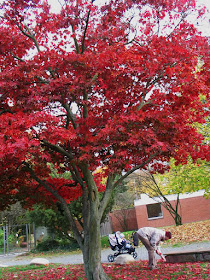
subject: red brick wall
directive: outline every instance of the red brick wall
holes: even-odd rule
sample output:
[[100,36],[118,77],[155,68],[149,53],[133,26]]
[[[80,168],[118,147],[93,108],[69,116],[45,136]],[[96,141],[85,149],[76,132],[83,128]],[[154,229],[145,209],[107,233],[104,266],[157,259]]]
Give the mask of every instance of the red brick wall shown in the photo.
[[[206,220],[210,219],[210,199],[206,199],[201,196],[189,198],[182,199],[180,200],[181,208],[182,220],[183,224],[198,221]],[[148,220],[147,211],[146,205],[142,205],[140,206],[136,206],[135,208],[136,212],[136,216],[138,228],[146,226],[157,227],[161,227],[166,226],[175,225],[175,223],[173,219],[167,210],[162,206],[163,218],[154,219],[152,220]],[[174,201],[171,201],[171,202],[173,206]]]
[[113,232],[118,231],[122,231],[120,232],[127,231],[136,230],[138,227],[137,223],[135,207],[130,209],[125,209],[113,211],[112,213],[109,213],[109,215]]
[[190,198],[190,200],[184,199],[182,200],[181,209],[181,210],[183,214],[183,223],[190,223],[190,222],[206,220],[210,219],[210,199],[207,199],[201,196],[199,197]]
[[161,227],[165,226],[174,225],[174,221],[168,211],[163,207],[162,206],[163,218],[159,218],[150,220],[148,220],[147,210],[146,205],[141,205],[143,206],[136,206],[135,208],[136,212],[137,222],[138,228],[143,227]]

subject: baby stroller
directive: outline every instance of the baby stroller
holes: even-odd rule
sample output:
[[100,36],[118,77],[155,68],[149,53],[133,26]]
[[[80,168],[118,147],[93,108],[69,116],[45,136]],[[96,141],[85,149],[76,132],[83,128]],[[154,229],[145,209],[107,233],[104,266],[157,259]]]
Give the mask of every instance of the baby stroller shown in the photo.
[[113,234],[109,234],[109,240],[110,246],[113,251],[118,251],[113,254],[109,254],[108,256],[108,260],[109,262],[113,262],[116,257],[121,254],[127,254],[127,253],[133,256],[134,259],[137,258],[137,253],[135,252],[135,248],[132,246],[130,242],[125,239],[124,234],[119,231],[118,231]]

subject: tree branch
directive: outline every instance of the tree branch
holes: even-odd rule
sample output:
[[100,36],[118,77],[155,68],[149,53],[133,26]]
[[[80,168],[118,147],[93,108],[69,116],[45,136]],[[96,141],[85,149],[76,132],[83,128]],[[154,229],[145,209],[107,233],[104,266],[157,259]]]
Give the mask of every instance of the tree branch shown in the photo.
[[[162,192],[157,183],[154,177],[151,173],[145,173],[150,176],[150,180],[151,179],[154,186],[153,188],[152,185],[153,184],[146,182],[147,188],[153,192],[153,195],[154,195],[160,199],[163,206],[167,209],[174,220],[176,224],[176,225],[180,225],[182,223],[181,220],[182,220],[180,215],[178,213],[179,199],[179,195],[178,193],[176,204],[176,205],[175,209],[167,198]],[[158,202],[160,202],[154,198],[156,197],[149,195],[152,199]]]
[[85,102],[85,104],[83,104],[83,118],[88,118],[88,110],[86,102],[88,101],[88,95],[86,91],[86,89],[84,89],[83,94],[83,98]]
[[46,80],[41,77],[37,76],[34,77],[38,80],[39,83],[45,84],[49,84],[49,81]]
[[166,38],[169,38],[180,24],[187,16],[186,12],[188,8],[186,8],[186,10],[181,12],[182,17],[181,18],[180,20],[176,25],[171,33],[170,32]]
[[102,217],[104,211],[110,198],[113,191],[117,185],[118,185],[126,178],[135,171],[141,168],[142,168],[148,163],[157,155],[158,155],[158,152],[157,152],[152,155],[143,163],[133,168],[127,172],[122,176],[114,183],[115,175],[113,175],[109,176],[107,182],[106,189],[104,193],[103,197],[101,201],[99,211],[100,217]]
[[[76,37],[76,35],[73,37],[76,50],[77,54],[81,53],[79,51],[79,47]],[[70,27],[72,27],[72,31],[75,35],[75,31],[73,25]]]
[[149,157],[146,161],[139,165],[138,165],[132,169],[127,172],[125,172],[127,173],[120,178],[120,179],[115,182],[113,189],[118,185],[126,178],[135,171],[142,168],[147,164],[156,156],[160,153],[158,152],[155,153]]
[[8,109],[6,109],[1,111],[0,110],[0,115],[4,114],[5,113],[11,113],[12,115],[12,111]]
[[57,152],[63,155],[68,157],[71,161],[72,160],[74,159],[73,155],[65,150],[61,147],[57,145],[53,144],[50,143],[44,140],[41,140],[41,145],[44,146],[48,147]]
[[73,113],[71,109],[70,108],[70,107],[68,103],[62,103],[62,104],[65,109],[67,113],[66,116],[67,118],[66,123],[66,127],[65,125],[66,129],[67,129],[69,125],[70,122],[70,120],[75,130],[77,128],[77,124],[75,123],[76,117]]
[[86,22],[85,28],[82,41],[82,48],[81,53],[84,53],[85,47],[85,39],[88,25],[89,21],[90,14],[90,10],[89,9],[87,17]]
[[90,226],[90,220],[91,216],[90,215],[92,212],[90,209],[94,209],[93,212],[95,212],[99,207],[99,201],[98,190],[96,185],[92,174],[87,164],[84,164],[81,168],[83,175],[84,179],[86,183],[88,193],[85,193],[83,190],[83,202],[85,205],[83,204],[83,210],[82,208],[83,213],[84,227],[84,231],[87,235],[88,234]]
[[157,37],[159,35],[160,27],[159,13],[159,6],[158,8],[157,15],[158,13],[157,20],[158,24]]
[[26,25],[23,26],[27,29],[28,33],[24,31],[22,27],[16,22],[16,24],[19,29],[23,34],[31,39],[32,39],[32,40],[34,43],[39,53],[40,49],[38,43],[35,37],[28,26]]
[[21,58],[19,58],[19,57],[15,55],[11,52],[11,55],[18,60],[22,62],[26,62]]
[[137,109],[138,111],[142,109],[143,106],[153,103],[151,102],[155,100],[156,99],[147,100],[149,101],[145,102],[144,103],[145,97],[143,97],[140,104],[138,105]]
[[112,194],[113,190],[113,183],[115,179],[115,175],[110,175],[107,180],[105,192],[104,193],[102,199],[100,203],[99,211],[99,215],[100,219],[101,219],[108,203]]

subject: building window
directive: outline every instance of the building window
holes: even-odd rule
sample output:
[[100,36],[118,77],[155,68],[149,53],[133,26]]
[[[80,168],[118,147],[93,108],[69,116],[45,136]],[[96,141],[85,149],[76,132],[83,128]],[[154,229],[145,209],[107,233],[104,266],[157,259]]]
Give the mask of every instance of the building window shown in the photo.
[[156,203],[154,204],[150,204],[146,205],[147,209],[148,219],[152,219],[161,218],[163,217],[162,208],[160,203]]

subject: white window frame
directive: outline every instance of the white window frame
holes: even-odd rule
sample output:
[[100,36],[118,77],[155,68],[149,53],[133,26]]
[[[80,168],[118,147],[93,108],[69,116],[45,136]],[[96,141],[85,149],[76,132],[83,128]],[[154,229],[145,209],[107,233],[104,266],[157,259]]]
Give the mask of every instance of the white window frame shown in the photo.
[[[151,203],[153,204],[148,204],[146,205],[147,213],[148,220],[162,219],[163,217],[162,204],[160,203]],[[161,213],[160,211],[161,215],[162,216],[159,216],[149,217],[148,209],[148,205],[149,206],[155,205],[157,204],[161,205],[160,206]]]

